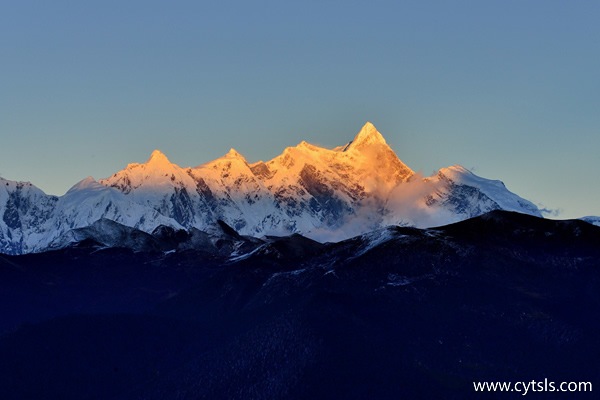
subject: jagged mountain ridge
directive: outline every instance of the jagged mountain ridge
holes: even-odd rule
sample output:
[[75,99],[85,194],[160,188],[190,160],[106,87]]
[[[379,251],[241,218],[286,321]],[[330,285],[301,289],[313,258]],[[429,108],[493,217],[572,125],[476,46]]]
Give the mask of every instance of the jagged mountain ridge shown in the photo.
[[267,162],[250,163],[233,148],[223,157],[196,167],[183,168],[170,162],[164,154],[156,149],[145,163],[133,163],[108,178],[97,181],[89,177],[78,183],[62,197],[48,196],[32,185],[2,179],[0,193],[0,252],[17,254],[40,251],[60,244],[60,238],[73,229],[89,227],[99,220],[106,219],[150,233],[160,225],[178,229],[211,231],[218,220],[222,220],[242,234],[251,236],[301,234],[320,241],[339,241],[383,226],[399,224],[427,227],[460,221],[498,208],[541,216],[537,207],[507,190],[501,182],[480,178],[460,166],[445,168],[429,178],[421,178],[402,162],[371,123],[367,123],[349,144],[331,149],[326,149],[304,142],[284,150],[282,154]]

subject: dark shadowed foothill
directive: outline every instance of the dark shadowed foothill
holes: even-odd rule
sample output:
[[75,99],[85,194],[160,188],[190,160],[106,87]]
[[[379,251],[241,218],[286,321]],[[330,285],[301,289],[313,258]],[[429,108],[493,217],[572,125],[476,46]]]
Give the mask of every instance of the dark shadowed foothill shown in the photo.
[[[89,229],[82,243],[48,253],[0,257],[0,304],[2,313],[0,344],[0,386],[4,398],[118,399],[227,398],[301,399],[310,398],[472,398],[472,381],[550,379],[600,382],[597,364],[600,350],[600,228],[579,220],[553,221],[516,213],[495,211],[473,219],[434,229],[387,227],[339,243],[321,244],[298,235],[257,239],[240,235],[223,222],[219,233],[187,234],[161,229],[150,239],[137,240],[134,232],[118,231],[132,240],[121,240],[122,247],[105,247]],[[99,225],[114,231],[114,225]]]

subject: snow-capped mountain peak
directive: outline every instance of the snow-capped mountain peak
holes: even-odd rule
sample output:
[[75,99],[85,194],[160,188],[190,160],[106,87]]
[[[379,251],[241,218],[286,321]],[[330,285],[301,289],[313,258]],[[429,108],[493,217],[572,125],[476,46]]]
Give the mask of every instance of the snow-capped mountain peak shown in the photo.
[[171,165],[171,163],[168,159],[164,153],[157,149],[155,149],[151,154],[149,158],[146,162],[146,164],[158,165],[167,166]]
[[460,165],[455,165],[440,169],[436,175],[425,180],[444,189],[437,189],[428,201],[432,206],[441,195],[448,204],[456,204],[455,210],[459,210],[470,218],[495,209],[520,212],[542,217],[540,210],[531,202],[520,197],[509,191],[502,181],[482,178]]
[[153,192],[162,195],[165,190],[169,191],[176,186],[182,186],[186,182],[193,185],[193,181],[186,170],[171,162],[163,153],[158,150],[154,150],[146,163],[136,163],[128,164],[126,168],[114,174],[110,177],[99,181],[101,185],[113,187],[126,194],[136,191],[142,190],[146,192]]
[[138,173],[141,171],[151,171],[155,172],[160,171],[168,171],[172,170],[175,165],[176,168],[176,165],[170,162],[166,155],[157,149],[152,152],[150,156],[145,163],[132,163],[128,164],[124,171],[137,171],[134,173]]
[[344,148],[344,151],[358,150],[366,146],[371,145],[383,145],[387,146],[386,140],[371,122],[367,122],[361,129],[351,142]]
[[224,156],[225,158],[232,159],[241,159],[245,162],[246,161],[244,156],[233,148],[231,148]]
[[91,176],[88,176],[71,187],[67,192],[67,194],[71,194],[77,192],[87,190],[95,190],[93,189],[105,188]]

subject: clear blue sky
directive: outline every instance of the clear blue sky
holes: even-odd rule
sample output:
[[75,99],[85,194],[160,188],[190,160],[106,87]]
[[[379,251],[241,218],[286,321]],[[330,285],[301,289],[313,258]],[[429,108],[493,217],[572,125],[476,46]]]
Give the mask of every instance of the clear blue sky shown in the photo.
[[49,193],[61,194],[85,176],[106,177],[131,162],[143,162],[156,147],[181,166],[194,166],[218,157],[234,147],[250,161],[267,160],[302,140],[329,147],[347,143],[367,120],[372,121],[404,162],[427,175],[441,167],[459,163],[484,177],[503,180],[512,191],[546,207],[561,210],[560,218],[600,214],[600,1],[296,1],[17,1],[0,2],[0,175],[6,179],[30,181]]

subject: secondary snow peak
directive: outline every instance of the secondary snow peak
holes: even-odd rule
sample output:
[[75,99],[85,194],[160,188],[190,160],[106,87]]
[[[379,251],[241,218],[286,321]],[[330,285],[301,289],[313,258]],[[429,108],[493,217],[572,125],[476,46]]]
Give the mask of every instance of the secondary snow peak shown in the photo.
[[67,192],[68,193],[73,193],[77,191],[80,191],[95,188],[101,185],[91,176],[89,176],[84,179],[80,181],[70,188]]

